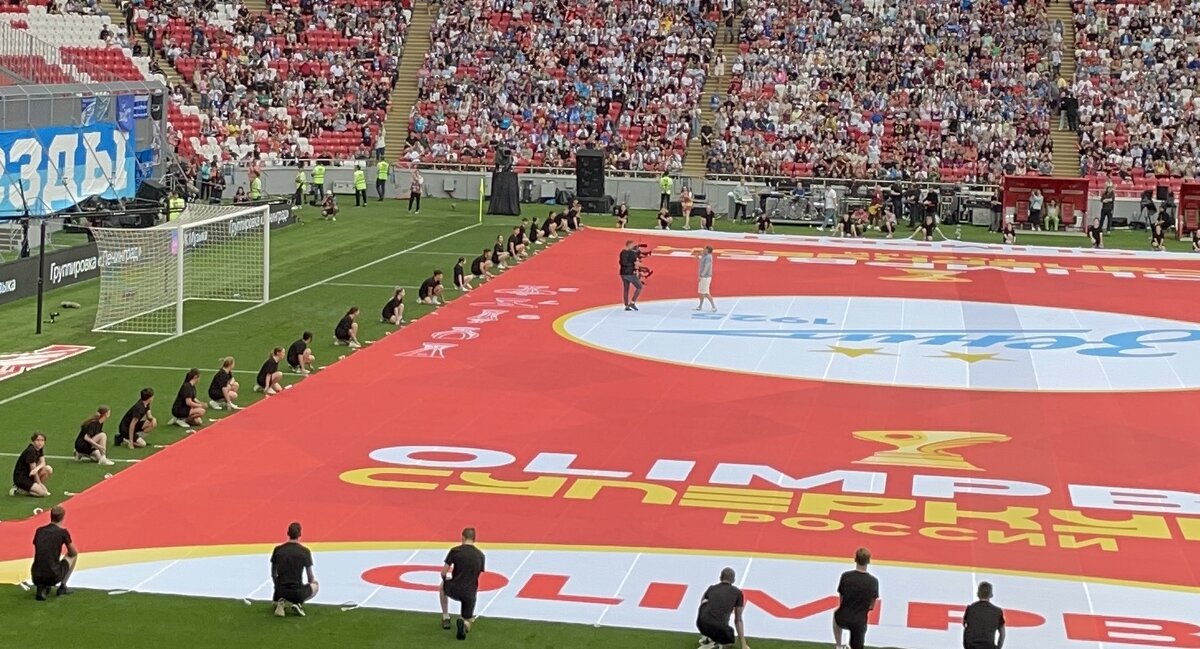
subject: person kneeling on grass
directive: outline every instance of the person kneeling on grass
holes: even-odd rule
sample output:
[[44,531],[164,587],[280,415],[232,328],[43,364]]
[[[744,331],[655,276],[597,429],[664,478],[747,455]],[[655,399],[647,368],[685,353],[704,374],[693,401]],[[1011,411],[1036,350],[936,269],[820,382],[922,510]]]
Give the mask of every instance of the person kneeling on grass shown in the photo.
[[287,351],[287,361],[292,372],[302,374],[310,374],[313,368],[315,357],[310,348],[313,335],[310,331],[304,331],[301,338],[290,345]]
[[157,427],[157,421],[150,409],[154,396],[154,390],[148,387],[141,390],[139,400],[129,408],[120,421],[115,442],[118,446],[124,444],[130,449],[146,447],[144,435]]
[[465,640],[476,617],[475,610],[477,598],[479,577],[485,570],[485,555],[475,546],[476,536],[476,528],[465,528],[462,533],[462,543],[448,551],[441,573],[442,582],[439,591],[439,598],[442,615],[442,628],[448,631],[451,627],[448,600],[452,599],[460,603],[460,616],[457,622],[456,639]]
[[221,367],[214,374],[208,390],[208,395],[210,399],[209,406],[215,410],[221,410],[225,408],[232,410],[237,410],[241,408],[235,404],[238,394],[239,385],[233,374],[235,362],[233,357],[227,357],[222,360]]
[[465,272],[465,257],[459,257],[453,269],[453,275],[455,287],[459,292],[466,292],[472,289],[470,282],[467,278]]
[[485,281],[494,277],[489,271],[491,263],[488,257],[490,251],[485,248],[480,255],[473,260],[471,264],[471,272],[474,280]]
[[[729,649],[739,644],[741,649],[749,649],[744,630],[743,613],[745,605],[745,599],[741,590],[734,585],[735,573],[732,568],[727,567],[721,570],[719,583],[709,587],[704,594],[699,608],[696,625],[698,630],[702,635],[701,646],[723,649]],[[729,621],[732,615],[735,625],[730,628]]]
[[44,483],[53,475],[53,468],[45,463],[44,450],[46,439],[44,434],[37,432],[31,436],[30,443],[17,459],[13,473],[13,485],[9,491],[10,496],[25,495],[36,497],[46,497],[51,495]]
[[362,347],[357,338],[358,324],[356,321],[359,311],[359,307],[353,306],[346,313],[335,327],[335,345],[345,345],[356,349]]
[[403,300],[405,296],[405,289],[402,287],[396,287],[393,296],[384,306],[381,313],[381,322],[399,326],[405,322],[403,318],[404,312],[404,307]]
[[506,250],[509,257],[515,260],[522,259],[526,257],[524,238],[520,231],[520,226],[514,226],[510,235],[507,240],[507,246]]
[[103,466],[110,466],[115,464],[106,457],[107,437],[103,430],[103,426],[110,414],[110,409],[106,406],[100,406],[94,414],[90,416],[81,423],[80,430],[74,444],[74,456],[77,461],[82,461],[90,459]]
[[442,305],[441,297],[443,293],[442,281],[443,275],[442,271],[438,270],[434,270],[432,276],[423,281],[419,288],[418,298],[418,302],[422,304]]
[[319,591],[319,585],[314,575],[311,551],[299,542],[302,531],[300,523],[294,522],[287,527],[288,541],[274,548],[271,558],[271,576],[274,587],[273,599],[275,617],[285,617],[289,603],[294,613],[305,617],[304,603],[315,597]]
[[51,589],[57,587],[56,595],[63,596],[73,594],[66,584],[75,567],[78,554],[69,532],[62,524],[65,518],[65,507],[55,505],[50,512],[50,523],[37,529],[33,539],[34,557],[31,569],[31,580],[35,588],[35,600],[44,602]]
[[283,374],[279,369],[279,362],[283,359],[284,351],[282,347],[275,347],[271,354],[261,367],[256,379],[255,392],[262,392],[268,396],[276,394],[284,388],[279,384]]
[[527,240],[530,246],[537,245],[544,245],[545,241],[540,238],[540,228],[536,216],[532,218],[527,231]]
[[206,405],[197,399],[196,386],[201,370],[192,367],[187,373],[171,409],[172,416],[168,423],[185,428],[192,428],[202,425],[202,419],[206,411]]
[[336,216],[340,210],[336,202],[335,196],[331,193],[326,196],[323,202],[321,212],[322,219],[323,218],[330,221],[336,221]]
[[497,235],[496,241],[492,248],[491,260],[493,265],[501,270],[507,269],[505,261],[509,259],[509,255],[505,248],[505,243],[503,235]]
[[553,211],[547,215],[541,226],[541,231],[543,239],[557,239],[557,232],[558,226],[555,220]]

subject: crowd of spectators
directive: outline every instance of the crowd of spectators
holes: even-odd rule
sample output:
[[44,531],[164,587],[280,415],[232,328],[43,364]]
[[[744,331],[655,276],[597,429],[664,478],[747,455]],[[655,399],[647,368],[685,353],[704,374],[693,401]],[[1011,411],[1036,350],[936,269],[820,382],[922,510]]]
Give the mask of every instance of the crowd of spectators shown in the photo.
[[823,177],[908,178],[920,180],[991,181],[1003,172],[1051,173],[1048,96],[1054,81],[1047,48],[1052,36],[1043,1],[923,0],[744,0],[741,18],[726,27],[735,32],[741,50],[730,66],[731,82],[727,95],[710,98],[716,110],[716,124],[702,132],[709,173],[760,175],[813,175]]
[[1145,0],[1138,2],[1100,2],[1096,0],[1081,0],[1074,3],[1076,74],[1070,87],[1079,100],[1079,142],[1083,175],[1116,177],[1120,181],[1134,181],[1146,178],[1195,178],[1200,164],[1200,95],[1195,94],[1200,80],[1200,0]]
[[606,149],[609,168],[640,171],[680,169],[702,92],[719,14],[707,0],[608,1],[528,0],[445,0],[431,34],[432,45],[421,72],[419,102],[412,110],[405,160],[430,163],[489,162],[498,146],[512,149],[519,165],[572,167],[574,153],[580,146]]
[[411,0],[390,1],[376,0],[274,0],[266,13],[252,14],[244,6],[199,0],[165,4],[144,13],[127,13],[127,22],[134,20],[159,55],[192,83],[171,88],[172,106],[196,105],[199,119],[173,119],[171,141],[186,156],[235,160],[255,158],[269,163],[316,156],[335,160],[372,157],[383,144],[383,124],[396,77],[401,49],[411,17]]

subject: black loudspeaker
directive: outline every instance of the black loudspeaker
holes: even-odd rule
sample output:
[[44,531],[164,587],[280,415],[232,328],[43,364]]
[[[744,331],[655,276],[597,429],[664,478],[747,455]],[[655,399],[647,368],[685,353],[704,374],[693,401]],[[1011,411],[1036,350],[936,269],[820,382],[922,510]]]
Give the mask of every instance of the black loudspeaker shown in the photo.
[[604,155],[603,151],[594,149],[584,149],[576,152],[576,192],[581,201],[585,198],[601,198],[605,196],[605,182]]
[[583,197],[579,198],[582,210],[586,213],[592,213],[596,214],[607,213],[612,213],[615,200],[610,196],[603,196],[601,197]]
[[136,197],[141,200],[151,201],[157,203],[162,203],[166,201],[168,197],[168,191],[166,187],[156,181],[150,180],[144,180],[137,190]]

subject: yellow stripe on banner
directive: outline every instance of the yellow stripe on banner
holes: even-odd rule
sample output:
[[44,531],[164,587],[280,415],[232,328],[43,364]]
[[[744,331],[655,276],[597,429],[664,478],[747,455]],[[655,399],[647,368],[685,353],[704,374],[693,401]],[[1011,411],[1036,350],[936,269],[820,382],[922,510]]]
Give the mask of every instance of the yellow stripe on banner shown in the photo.
[[484,208],[485,180],[481,175],[480,180],[479,191],[478,221],[481,225],[483,221]]

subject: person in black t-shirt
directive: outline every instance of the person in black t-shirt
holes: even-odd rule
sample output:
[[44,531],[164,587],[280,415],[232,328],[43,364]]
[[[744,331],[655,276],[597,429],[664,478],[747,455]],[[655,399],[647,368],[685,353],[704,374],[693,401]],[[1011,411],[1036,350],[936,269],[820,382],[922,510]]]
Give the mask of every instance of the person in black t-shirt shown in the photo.
[[842,574],[838,587],[840,602],[833,616],[833,630],[836,646],[842,646],[842,631],[849,631],[849,649],[864,649],[869,612],[873,609],[879,596],[878,587],[878,580],[867,572],[871,557],[869,550],[865,548],[859,548],[855,554],[855,569]]
[[547,216],[542,225],[542,234],[545,239],[557,239],[557,233],[558,225],[556,222],[553,212],[547,214]]
[[710,231],[714,230],[716,215],[711,206],[706,206],[700,211],[700,216],[702,223],[702,229]]
[[657,217],[657,224],[660,229],[669,231],[673,218],[665,207],[659,210]]
[[506,250],[510,258],[514,260],[522,259],[526,257],[525,246],[522,235],[518,226],[514,226],[510,235],[507,240]]
[[479,577],[485,570],[485,556],[475,545],[476,532],[474,528],[465,528],[462,533],[462,543],[449,551],[445,559],[441,574],[442,579],[439,591],[439,598],[442,614],[442,629],[451,629],[448,599],[452,599],[460,603],[460,616],[457,622],[457,639],[464,640],[474,620]]
[[319,591],[319,584],[315,577],[311,551],[299,542],[302,531],[300,523],[292,522],[287,529],[288,541],[274,548],[271,558],[271,576],[274,589],[272,598],[274,606],[274,616],[284,617],[289,603],[294,613],[305,617],[304,603],[315,597]]
[[963,620],[963,649],[1002,649],[1005,639],[1005,621],[1002,609],[990,603],[993,593],[993,586],[987,581],[980,583],[977,590],[978,600],[966,608]]
[[357,338],[358,324],[356,321],[359,311],[358,306],[351,306],[335,327],[335,345],[346,345],[354,349],[362,347]]
[[222,360],[221,367],[215,372],[208,388],[209,406],[215,410],[221,410],[227,408],[231,410],[238,410],[242,409],[235,402],[238,396],[239,384],[234,376],[233,372],[235,365],[234,357],[227,357]]
[[919,224],[916,230],[910,238],[920,237],[924,241],[934,241],[935,234],[945,239],[945,235],[941,232],[932,214],[926,214],[921,224]]
[[627,224],[629,216],[629,209],[626,203],[622,202],[616,209],[615,213],[616,221],[616,225],[618,229],[624,229]]
[[758,212],[755,217],[755,221],[757,226],[757,231],[759,234],[774,233],[773,224],[767,212]]
[[453,276],[455,288],[463,293],[471,290],[471,286],[465,272],[465,257],[459,257],[453,269]]
[[[712,641],[717,649],[729,649],[736,643],[740,644],[741,649],[749,649],[746,639],[742,617],[745,601],[742,591],[733,585],[735,578],[735,571],[727,566],[721,571],[719,583],[709,587],[704,594],[699,608],[696,625],[702,636]],[[734,619],[734,627],[730,627],[729,621],[731,614]]]
[[493,265],[503,271],[508,267],[505,262],[509,259],[509,255],[506,249],[503,235],[498,235],[492,248],[491,259]]
[[404,323],[404,305],[403,300],[405,296],[405,288],[396,286],[393,296],[383,307],[381,313],[381,322],[398,326]]
[[80,430],[74,443],[74,456],[77,461],[90,459],[103,466],[110,466],[115,463],[107,458],[107,437],[103,430],[103,426],[110,416],[110,409],[106,406],[99,406],[95,412],[81,423]]
[[54,506],[50,513],[51,522],[37,529],[33,537],[34,555],[31,571],[31,580],[35,587],[36,601],[45,601],[51,589],[57,587],[57,596],[71,595],[72,591],[68,588],[67,583],[75,567],[78,554],[68,530],[62,526],[66,513],[62,506]]
[[1087,229],[1086,233],[1091,242],[1091,247],[1094,249],[1099,249],[1103,248],[1104,229],[1101,226],[1101,218],[1094,218],[1091,224]]
[[187,373],[171,409],[171,418],[167,425],[173,424],[186,428],[197,427],[204,423],[202,419],[206,411],[206,405],[197,399],[196,385],[200,374],[199,368],[191,368]]
[[1015,244],[1016,232],[1014,225],[1010,219],[1004,219],[1003,224],[1000,231],[1002,235],[1003,243],[1010,245]]
[[576,198],[572,203],[565,215],[566,223],[568,230],[573,231],[580,229],[581,227],[582,206],[580,201]]
[[[540,239],[540,229],[536,217],[533,217],[527,229],[525,229],[527,242],[530,246],[535,245],[542,245],[546,242]],[[524,225],[525,220],[521,221]]]
[[484,281],[493,277],[489,270],[492,265],[488,257],[490,251],[485,248],[480,255],[472,260],[471,267],[471,272],[474,279]]
[[1165,247],[1164,243],[1165,225],[1161,216],[1158,216],[1150,228],[1150,239],[1152,251],[1164,251]]
[[[626,311],[634,311],[638,310],[636,303],[641,293],[643,286],[638,271],[640,259],[633,240],[627,240],[619,258],[619,271],[623,286],[623,301]],[[631,285],[635,290],[631,299],[629,293]]]
[[315,357],[310,348],[313,337],[312,331],[304,331],[301,338],[290,345],[287,351],[286,358],[288,364],[292,372],[306,375],[311,373],[315,361]]
[[283,374],[279,369],[279,364],[284,355],[284,349],[280,347],[275,347],[269,357],[265,360],[256,377],[255,392],[262,392],[269,397],[283,390],[280,382]]
[[53,475],[53,468],[45,463],[44,450],[46,439],[44,433],[36,432],[30,437],[30,443],[18,457],[14,467],[12,485],[9,491],[9,495],[26,495],[34,497],[46,497],[51,495],[44,483]]
[[148,387],[141,390],[139,400],[132,405],[123,416],[119,423],[115,442],[118,446],[124,444],[130,449],[146,447],[144,435],[155,429],[157,425],[157,421],[150,409],[154,396],[154,390]]
[[418,297],[418,302],[422,304],[442,305],[441,297],[443,293],[442,281],[443,275],[443,271],[435,269],[432,276],[423,281],[419,288]]

